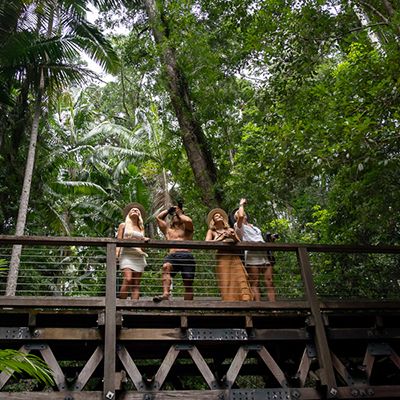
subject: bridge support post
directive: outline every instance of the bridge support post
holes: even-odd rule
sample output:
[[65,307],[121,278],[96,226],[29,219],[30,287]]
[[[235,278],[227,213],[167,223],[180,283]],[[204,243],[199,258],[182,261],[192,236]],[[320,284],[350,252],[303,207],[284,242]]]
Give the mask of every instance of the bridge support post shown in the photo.
[[315,325],[315,342],[320,368],[320,374],[321,382],[327,389],[326,398],[336,398],[338,391],[334,371],[332,359],[326,334],[325,328],[320,310],[320,304],[316,292],[312,274],[310,259],[306,247],[302,246],[298,248],[298,258],[305,287],[306,296],[310,306]]
[[106,294],[105,303],[105,319],[104,342],[104,376],[103,399],[111,400],[115,399],[115,386],[116,352],[116,244],[107,244]]

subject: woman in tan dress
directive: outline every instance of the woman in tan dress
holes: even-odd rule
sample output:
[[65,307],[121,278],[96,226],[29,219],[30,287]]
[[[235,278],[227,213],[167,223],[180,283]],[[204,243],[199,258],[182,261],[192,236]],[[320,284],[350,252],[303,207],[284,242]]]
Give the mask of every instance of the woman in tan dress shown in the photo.
[[[222,300],[227,301],[250,301],[254,299],[249,285],[247,273],[242,263],[240,258],[237,254],[226,252],[226,250],[217,250],[217,262],[216,273]],[[208,228],[209,227],[205,241],[220,241],[236,243],[240,241],[234,230],[228,226],[228,216],[224,210],[217,208],[210,211],[207,217]]]

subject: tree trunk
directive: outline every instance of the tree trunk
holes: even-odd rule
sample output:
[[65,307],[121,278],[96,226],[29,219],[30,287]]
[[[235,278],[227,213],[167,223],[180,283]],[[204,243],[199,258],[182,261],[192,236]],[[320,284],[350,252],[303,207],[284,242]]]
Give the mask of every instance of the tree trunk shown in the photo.
[[[23,184],[18,213],[15,235],[20,236],[24,234],[25,226],[27,217],[31,186],[34,166],[37,142],[42,102],[42,90],[40,87],[37,93],[33,120],[31,130],[29,149],[27,159]],[[20,261],[20,257],[22,249],[22,245],[14,245],[12,250],[6,290],[6,296],[15,296],[16,291]]]
[[396,11],[392,3],[388,0],[383,0],[383,4],[388,15],[389,15],[390,19],[394,25],[396,32],[398,36],[398,39],[400,39],[400,25],[395,22],[395,19]]
[[165,23],[163,22],[155,0],[145,0],[146,11],[151,25],[154,38],[157,44],[160,44],[162,49],[162,60],[165,70],[171,102],[180,126],[182,140],[197,184],[201,190],[204,203],[208,206],[220,205],[221,201],[221,197],[216,187],[217,179],[217,172],[206,139],[199,122],[194,115],[193,107],[192,107],[188,85],[183,73],[177,63],[175,50],[169,46],[166,31]]
[[[45,84],[44,72],[43,68],[39,68],[39,79],[35,99],[34,114],[31,128],[30,141],[25,170],[23,185],[20,200],[15,235],[20,236],[24,234],[27,217],[30,194],[33,174],[35,160],[39,126],[41,115],[42,102]],[[16,292],[22,247],[21,245],[14,245],[12,251],[6,289],[6,296],[14,296]],[[51,10],[49,15],[49,19],[46,36],[50,38],[53,29],[55,1],[51,0]],[[41,18],[38,18],[37,27],[37,31],[40,32],[41,24]]]

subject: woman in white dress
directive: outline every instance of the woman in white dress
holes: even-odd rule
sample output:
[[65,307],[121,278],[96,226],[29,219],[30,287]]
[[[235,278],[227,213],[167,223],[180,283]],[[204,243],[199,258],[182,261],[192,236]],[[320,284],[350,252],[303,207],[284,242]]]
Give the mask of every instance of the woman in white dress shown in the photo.
[[[120,268],[123,273],[123,280],[120,292],[119,298],[124,299],[128,298],[129,290],[131,293],[131,299],[137,300],[140,296],[140,283],[142,275],[147,264],[146,259],[147,255],[141,248],[133,247],[117,247],[117,256],[119,259]],[[124,212],[125,221],[119,225],[117,236],[118,239],[131,239],[147,241],[150,239],[144,236],[144,224],[143,219],[145,216],[145,212],[143,206],[138,203],[130,203],[125,207]]]
[[[269,301],[275,301],[276,297],[273,281],[273,262],[271,257],[265,251],[261,252],[255,251],[245,251],[245,263],[246,269],[249,275],[249,281],[255,300],[257,301],[261,300],[259,281],[259,276],[262,272]],[[235,221],[234,228],[236,233],[243,242],[264,242],[261,230],[257,227],[249,223],[244,208],[247,203],[246,199],[242,198],[240,201],[239,209],[235,212],[234,217]]]

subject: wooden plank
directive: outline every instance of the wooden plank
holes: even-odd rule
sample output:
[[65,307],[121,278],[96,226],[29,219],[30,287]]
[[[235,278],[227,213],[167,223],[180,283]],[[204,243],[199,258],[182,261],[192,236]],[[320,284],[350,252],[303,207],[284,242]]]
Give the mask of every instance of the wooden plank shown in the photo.
[[40,349],[40,352],[44,360],[49,366],[53,372],[53,377],[59,390],[61,391],[65,391],[67,387],[67,386],[64,374],[57,361],[51,349],[48,345],[44,345],[42,349]]
[[188,350],[189,353],[199,370],[201,374],[207,383],[210,389],[217,389],[218,387],[217,381],[204,359],[195,345],[192,348]]
[[98,391],[94,392],[95,391],[90,392],[86,391],[84,392],[1,392],[0,395],[1,400],[64,400],[68,399],[75,400],[104,400],[103,392]]
[[123,394],[122,393],[118,400],[141,400],[145,399],[154,400],[227,400],[230,398],[228,392],[229,391],[221,390],[180,390],[178,391],[167,391],[155,392],[148,392],[147,397],[145,393],[139,393],[131,392]]
[[393,348],[391,348],[391,354],[389,358],[390,358],[392,362],[396,365],[399,370],[400,368],[400,358],[398,354],[397,354]]
[[[156,304],[150,299],[143,299],[133,304],[132,301],[117,299],[117,308],[129,307],[130,310],[158,310],[162,309],[177,310],[183,309],[192,310],[205,310],[210,312],[214,310],[217,313],[224,309],[227,313],[233,313],[238,310],[252,310],[256,311],[265,310],[290,310],[299,311],[304,310],[306,313],[309,308],[309,302],[302,300],[289,301],[281,300],[274,302],[263,301],[255,302],[223,302],[218,299],[200,298],[196,298],[192,301],[174,300],[167,303],[163,302]],[[37,296],[0,296],[0,307],[15,307],[22,308],[37,307],[43,309],[60,307],[94,309],[104,308],[105,304],[105,297],[69,297]],[[345,300],[341,301],[330,301],[324,300],[320,302],[320,309],[324,311],[337,310],[369,310],[372,314],[375,310],[396,311],[400,311],[400,301],[387,301],[383,300],[375,301],[363,301],[355,299],[350,302]],[[10,310],[0,310],[0,312],[6,312]],[[138,311],[132,311],[133,314]]]
[[296,376],[299,380],[299,385],[300,387],[304,387],[309,371],[311,363],[311,359],[308,355],[307,346],[304,350],[296,375]]
[[168,374],[178,355],[180,351],[175,346],[171,346],[167,354],[157,372],[154,379],[154,383],[153,386],[155,390],[160,390]]
[[351,301],[347,300],[322,300],[320,303],[320,309],[324,311],[337,310],[349,310],[354,311],[363,310],[363,311],[367,310],[371,312],[371,314],[375,312],[375,310],[391,310],[400,310],[400,300],[378,300],[374,301],[372,300],[352,299]]
[[[180,391],[150,392],[139,392],[133,391],[121,393],[118,398],[120,400],[143,400],[146,393],[148,393],[149,399],[156,400],[214,400],[229,399],[229,390],[182,390]],[[64,400],[68,398],[76,400],[104,400],[103,392],[94,391],[86,391],[82,392],[8,392],[1,392],[1,400]],[[357,387],[339,387],[337,397],[341,399],[352,400],[356,398],[363,398],[388,399],[399,399],[400,385],[394,386],[370,386],[366,388],[357,389]],[[310,388],[298,388],[294,390],[298,393],[300,399],[305,400],[317,400],[324,398],[316,389]],[[360,395],[360,397],[354,396],[354,390],[363,390],[366,394],[368,390],[373,391],[374,395]],[[254,394],[258,391],[254,389]]]
[[336,393],[337,388],[329,346],[319,306],[319,301],[317,297],[312,275],[311,266],[309,256],[305,247],[299,247],[298,252],[298,259],[301,267],[301,271],[305,288],[308,301],[309,301],[311,310],[315,325],[315,341],[321,373],[321,378],[322,384],[327,386],[328,398]]
[[[33,334],[28,339],[33,341],[54,340],[69,340],[78,341],[82,340],[89,341],[100,341],[102,338],[99,328],[41,328],[35,330]],[[132,341],[152,340],[155,341],[186,341],[187,337],[180,328],[123,328],[117,335],[117,340]],[[254,329],[251,336],[247,341],[272,340],[277,341],[288,340],[292,341],[307,340],[308,336],[307,332],[303,329]],[[2,334],[3,331],[15,329],[11,327],[0,328],[0,340],[6,338]],[[26,337],[17,337],[13,340],[20,341],[27,341]],[[212,322],[208,325],[212,330]],[[211,343],[213,340],[209,340]]]
[[119,340],[140,340],[138,341],[147,340],[163,341],[168,340],[187,340],[180,328],[128,328],[120,330],[118,337]]
[[260,346],[262,347],[257,351],[263,361],[274,376],[279,384],[284,388],[288,387],[286,379],[284,374],[280,368],[266,348],[264,346]]
[[320,253],[324,252],[337,253],[387,253],[400,254],[400,246],[390,245],[382,245],[378,246],[366,245],[342,245],[279,243],[275,242],[261,243],[251,242],[232,244],[220,242],[190,241],[172,241],[152,239],[147,243],[130,239],[105,238],[93,237],[79,237],[61,236],[57,237],[41,236],[28,236],[0,235],[0,244],[7,244],[11,245],[15,244],[30,245],[48,245],[67,246],[71,245],[92,246],[106,246],[113,243],[119,247],[134,246],[140,245],[141,247],[158,248],[176,248],[203,249],[216,250],[214,249],[240,250],[249,249],[253,250],[296,251],[300,247],[305,248],[310,252],[316,252]]
[[[80,400],[104,400],[105,398],[102,392],[91,392],[86,391],[82,392],[71,392],[70,394],[53,392],[49,393],[33,392],[9,393],[1,393],[1,400],[63,400],[67,399]],[[181,400],[214,400],[229,399],[228,395],[226,391],[212,390],[188,390],[186,391],[170,391],[153,393],[155,392],[148,392],[148,399],[155,400]],[[141,400],[146,399],[146,392],[136,392],[133,391],[122,393],[118,396],[118,400]]]
[[104,384],[103,388],[105,395],[111,398],[115,396],[116,348],[116,255],[116,248],[115,244],[108,244],[107,247],[106,295],[105,308],[105,315],[104,362]]
[[[101,335],[98,328],[38,328],[33,331],[33,334],[30,335],[29,340],[35,341],[52,340],[97,340],[97,341],[102,339]],[[5,339],[2,333],[3,331],[17,329],[27,329],[27,327],[5,327],[0,329],[0,339]],[[12,340],[21,341],[25,341],[28,339],[23,336],[19,337],[17,336]],[[29,334],[28,330],[26,334]]]
[[102,347],[98,346],[80,373],[74,385],[74,390],[81,391],[84,387],[100,363],[104,355]]
[[81,308],[104,308],[105,304],[105,299],[102,297],[81,298],[77,297],[63,297],[41,296],[0,296],[0,306],[5,307],[29,307],[52,308],[60,307]]
[[[0,373],[0,390],[2,389],[5,384],[6,384],[13,374],[5,371],[4,371]],[[28,354],[30,351],[30,349],[29,349],[24,346],[23,346],[18,350],[21,352],[25,354]]]
[[235,356],[226,374],[226,384],[227,384],[230,389],[234,383],[241,368],[247,356],[249,350],[244,346],[240,346],[242,347],[239,347]]
[[[352,328],[329,328],[329,337],[332,339],[365,339],[369,340],[374,339],[385,339],[389,338],[394,339],[400,339],[400,328],[386,328],[383,330],[374,330],[369,327],[363,328],[350,327]],[[393,317],[396,318],[396,316]]]
[[[222,312],[228,314],[232,314],[241,310],[245,312],[250,311],[257,312],[261,310],[270,311],[288,310],[309,312],[309,305],[307,301],[289,301],[281,300],[276,302],[262,301],[242,302],[244,301],[221,301],[220,298],[211,300],[207,298],[198,297],[191,301],[185,301],[182,299],[173,299],[172,301],[156,303],[149,299],[142,299],[135,303],[125,300],[117,300],[117,308],[121,308],[128,307],[131,313],[137,313],[131,310],[152,310],[167,311],[170,313],[175,310],[184,310],[189,314],[192,310],[205,311],[209,312],[214,311],[218,315]],[[1,297],[0,304],[1,306]]]
[[[256,302],[223,302],[219,299],[200,298],[196,298],[192,301],[186,301],[178,299],[167,302],[154,303],[151,299],[142,299],[136,302],[118,299],[117,306],[119,309],[128,307],[131,313],[142,312],[145,310],[167,310],[170,312],[176,310],[179,316],[179,310],[192,310],[205,311],[219,313],[224,310],[228,315],[241,310],[245,312],[249,310],[257,311],[264,310],[285,310],[302,311],[307,312],[309,308],[308,302],[300,300],[298,301],[289,301],[281,300],[277,302],[262,301]],[[40,296],[36,297],[32,296],[0,296],[0,307],[26,307],[24,308],[36,307],[41,309],[58,308],[70,308],[97,309],[105,307],[105,297],[66,297]],[[400,302],[398,302],[396,307],[400,309]],[[3,310],[5,312],[11,310]]]
[[334,367],[341,377],[346,384],[347,386],[351,386],[355,384],[353,379],[344,365],[336,355],[332,352],[331,353],[332,361]]
[[[148,393],[149,399],[154,400],[222,400],[226,400],[234,398],[239,399],[265,399],[267,398],[265,394],[262,390],[252,389],[250,393],[241,395],[237,393],[235,397],[230,395],[230,390],[204,390],[200,391],[194,390],[164,391],[155,393],[151,392]],[[295,389],[297,393],[297,396],[291,396],[291,397],[303,400],[317,400],[322,398],[320,394],[315,389],[309,388],[304,388],[300,389]],[[141,393],[129,392],[122,395],[118,400],[142,400],[147,398]],[[278,398],[278,395],[274,395],[271,393],[269,398]]]
[[277,328],[271,329],[258,329],[256,328],[252,330],[252,335],[249,340],[285,340],[295,341],[299,340],[304,341],[309,339],[309,334],[305,328],[295,329],[285,328],[281,329]]
[[375,360],[375,356],[374,356],[371,354],[369,346],[367,346],[367,347],[363,362],[363,366],[365,366],[365,371],[369,382],[371,375]]
[[125,346],[120,345],[117,351],[117,353],[125,369],[132,381],[138,391],[143,390],[144,388],[143,380],[142,376],[137,367],[135,363],[125,347]]

